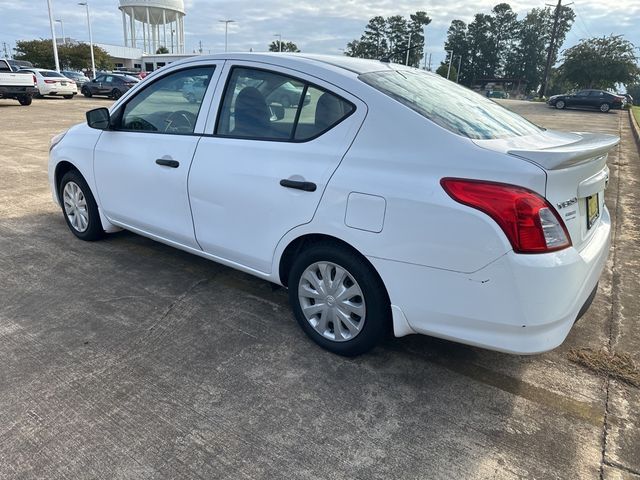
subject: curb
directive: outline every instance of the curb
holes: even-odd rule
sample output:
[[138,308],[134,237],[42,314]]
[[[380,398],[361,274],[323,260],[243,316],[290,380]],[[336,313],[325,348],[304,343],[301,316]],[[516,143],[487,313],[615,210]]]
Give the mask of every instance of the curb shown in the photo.
[[631,128],[638,148],[640,151],[640,127],[637,122],[633,113],[633,109],[629,109],[629,113]]

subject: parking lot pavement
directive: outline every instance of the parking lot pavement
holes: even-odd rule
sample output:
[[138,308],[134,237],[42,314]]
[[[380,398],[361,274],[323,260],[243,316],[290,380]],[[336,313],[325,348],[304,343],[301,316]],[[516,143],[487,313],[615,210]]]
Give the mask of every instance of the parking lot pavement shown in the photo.
[[85,109],[111,104],[106,100],[77,98],[73,100],[37,100],[28,108],[13,101],[0,101],[0,394],[0,478],[135,479],[157,478],[444,479],[461,478],[640,479],[639,390],[571,363],[566,356],[571,347],[610,347],[631,354],[640,363],[638,279],[640,224],[638,217],[640,164],[625,112],[601,113],[551,110],[544,105],[512,101],[502,103],[545,127],[621,134],[623,143],[608,158],[612,173],[606,199],[615,220],[614,244],[596,301],[559,349],[543,355],[524,357],[502,354],[417,335],[393,340],[363,357],[348,360],[320,350],[303,335],[289,310],[285,290],[274,290],[265,282],[124,231],[97,243],[79,242],[71,235],[52,200],[46,178],[47,147],[51,135],[83,119]]

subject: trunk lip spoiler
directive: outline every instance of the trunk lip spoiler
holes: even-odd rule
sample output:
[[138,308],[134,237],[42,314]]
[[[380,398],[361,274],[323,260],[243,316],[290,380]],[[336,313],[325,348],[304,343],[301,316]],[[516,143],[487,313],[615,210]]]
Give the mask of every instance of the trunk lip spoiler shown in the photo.
[[617,135],[606,134],[575,132],[575,134],[578,138],[565,144],[545,147],[537,149],[519,148],[514,148],[507,150],[507,154],[523,158],[541,166],[546,169],[551,170],[566,168],[590,161],[596,158],[600,158],[604,156],[621,141]]
[[471,140],[475,145],[481,148],[520,158],[536,165],[545,170],[556,170],[570,167],[596,159],[604,156],[620,142],[620,138],[615,135],[600,133],[574,132],[566,132],[550,130],[544,130],[537,134],[494,139]]

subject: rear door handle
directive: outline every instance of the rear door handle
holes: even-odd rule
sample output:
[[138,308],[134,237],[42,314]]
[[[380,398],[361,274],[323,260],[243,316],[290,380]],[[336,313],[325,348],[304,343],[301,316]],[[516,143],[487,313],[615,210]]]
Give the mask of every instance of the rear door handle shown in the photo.
[[175,160],[166,159],[160,158],[161,159],[156,159],[155,163],[162,166],[166,166],[172,168],[178,168],[179,166],[179,162]]
[[309,192],[314,192],[317,187],[315,183],[303,181],[299,181],[287,179],[280,180],[280,185],[284,187],[289,188],[297,189]]

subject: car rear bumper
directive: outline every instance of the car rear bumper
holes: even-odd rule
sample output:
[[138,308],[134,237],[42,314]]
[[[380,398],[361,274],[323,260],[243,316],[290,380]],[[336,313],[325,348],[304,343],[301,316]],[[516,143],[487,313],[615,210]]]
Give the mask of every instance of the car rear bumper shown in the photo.
[[525,255],[509,252],[475,273],[465,274],[376,258],[369,258],[378,270],[387,288],[393,307],[402,311],[411,330],[395,334],[419,333],[452,340],[489,349],[518,354],[533,354],[551,350],[562,343],[580,314],[588,307],[607,259],[610,245],[610,218],[606,207],[594,233],[586,246],[579,251],[572,247],[561,251],[538,255]]
[[39,89],[41,95],[73,95],[77,94],[78,90],[75,83],[64,86],[46,86]]

